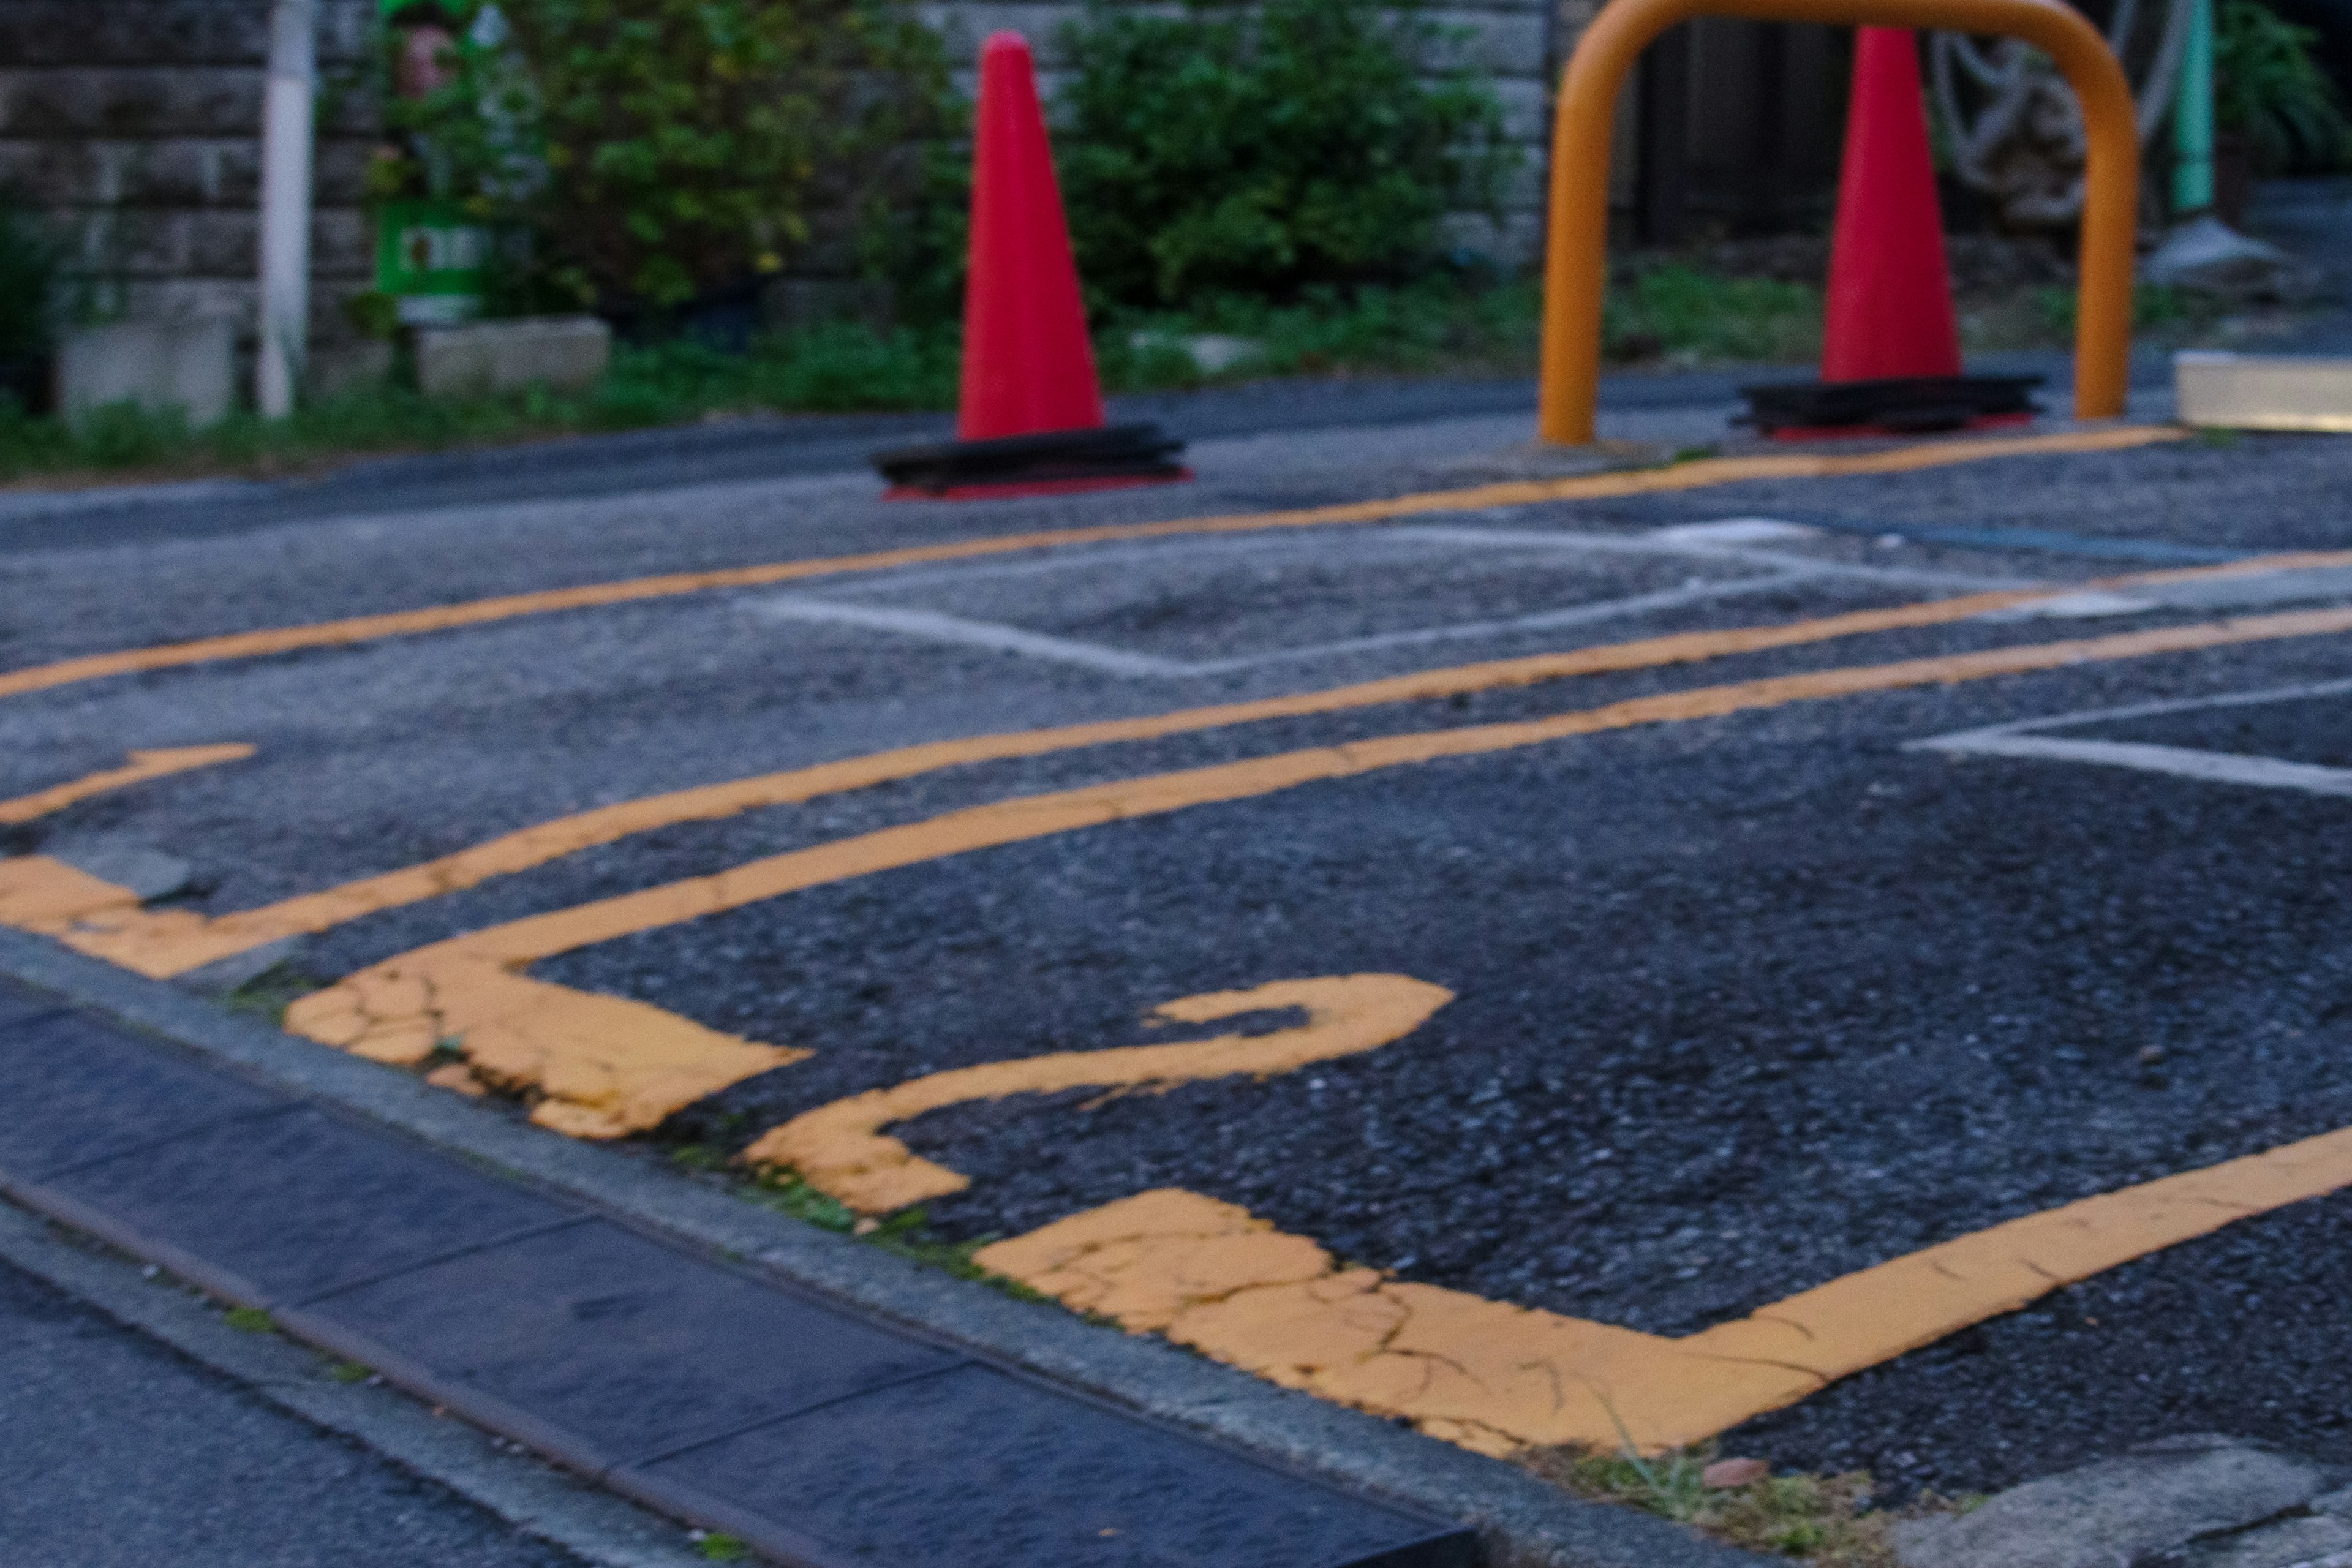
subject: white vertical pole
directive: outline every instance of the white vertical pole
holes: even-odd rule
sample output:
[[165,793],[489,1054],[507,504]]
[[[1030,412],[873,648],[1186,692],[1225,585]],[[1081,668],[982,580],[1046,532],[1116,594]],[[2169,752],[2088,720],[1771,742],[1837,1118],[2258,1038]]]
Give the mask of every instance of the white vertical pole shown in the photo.
[[291,413],[307,349],[316,61],[316,0],[272,0],[262,157],[259,342],[256,393],[262,416],[277,419]]

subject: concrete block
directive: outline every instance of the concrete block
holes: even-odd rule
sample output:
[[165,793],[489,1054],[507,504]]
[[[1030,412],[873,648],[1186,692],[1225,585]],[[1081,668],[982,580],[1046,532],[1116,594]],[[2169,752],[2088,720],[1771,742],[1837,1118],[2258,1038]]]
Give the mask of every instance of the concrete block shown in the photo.
[[611,349],[611,330],[604,321],[590,316],[526,318],[417,329],[415,334],[416,374],[419,389],[429,395],[461,395],[517,390],[538,383],[552,388],[573,388],[593,383],[608,366]]
[[2191,426],[2352,433],[2352,357],[2271,356],[2198,352],[2175,354],[2177,418]]
[[61,339],[57,358],[56,405],[71,423],[107,405],[130,401],[156,413],[177,407],[191,427],[200,428],[216,422],[229,412],[233,401],[234,364],[232,324],[225,318],[128,322],[68,331]]
[[254,67],[158,67],[108,68],[66,68],[18,74],[0,100],[0,134],[14,137],[105,136],[118,139],[186,136],[252,136],[259,132],[265,76],[257,61]]

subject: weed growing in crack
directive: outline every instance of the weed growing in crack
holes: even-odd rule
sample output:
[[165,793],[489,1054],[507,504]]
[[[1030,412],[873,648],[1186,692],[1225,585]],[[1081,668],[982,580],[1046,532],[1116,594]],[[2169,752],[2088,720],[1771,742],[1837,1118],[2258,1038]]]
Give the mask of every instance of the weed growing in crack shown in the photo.
[[720,1180],[734,1194],[821,1228],[848,1236],[913,1262],[985,1285],[1023,1300],[1046,1300],[1051,1299],[1013,1279],[989,1271],[973,1261],[974,1253],[1000,1237],[992,1234],[963,1241],[948,1241],[929,1232],[926,1212],[918,1205],[887,1216],[862,1215],[786,1170],[769,1168],[746,1175],[725,1151],[709,1143],[694,1142],[673,1145],[667,1151],[671,1162],[683,1169]]
[[1733,1546],[1798,1559],[1822,1568],[1898,1568],[1890,1530],[1901,1520],[1937,1513],[1964,1512],[1979,1500],[1949,1500],[1929,1495],[1897,1511],[1872,1509],[1874,1483],[1869,1474],[1769,1476],[1736,1487],[1708,1487],[1702,1479],[1715,1454],[1713,1444],[1646,1458],[1628,1447],[1613,1454],[1568,1447],[1528,1450],[1517,1458],[1524,1468],[1577,1496],[1635,1507],[1683,1523]]
[[241,1331],[260,1334],[273,1334],[277,1332],[277,1326],[271,1314],[260,1309],[248,1307],[236,1307],[229,1310],[223,1315],[223,1321],[228,1326]]
[[231,1012],[258,1019],[277,1027],[282,1027],[285,1013],[294,1002],[324,987],[329,983],[300,970],[289,962],[279,962],[236,986],[223,996],[220,1004]]

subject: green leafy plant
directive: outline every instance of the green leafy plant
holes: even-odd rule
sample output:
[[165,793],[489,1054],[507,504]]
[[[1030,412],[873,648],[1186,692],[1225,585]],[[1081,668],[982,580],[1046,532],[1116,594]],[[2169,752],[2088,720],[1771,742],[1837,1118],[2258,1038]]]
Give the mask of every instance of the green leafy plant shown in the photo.
[[1467,68],[1423,74],[1454,37],[1405,10],[1360,0],[1265,0],[1263,5],[1191,0],[1181,16],[1146,14],[1098,1],[1064,37],[1075,74],[1061,97],[1061,172],[1081,268],[1098,306],[1169,306],[1223,290],[1289,300],[1313,286],[1347,287],[1408,277],[1427,269],[1441,249],[1443,217],[1451,207],[1491,205],[1517,154],[1501,137],[1501,110],[1490,88]]
[[887,219],[920,178],[920,145],[941,132],[950,110],[944,61],[934,34],[886,0],[501,0],[499,27],[483,27],[477,8],[443,84],[421,100],[391,100],[388,117],[424,151],[377,171],[379,195],[415,193],[461,201],[482,219],[520,226],[536,239],[527,268],[583,304],[665,308],[784,268],[818,243]]
[[2221,130],[2248,137],[2259,167],[2271,174],[2294,169],[2320,172],[2342,167],[2352,155],[2352,131],[2335,85],[2311,55],[2317,32],[2290,23],[2256,0],[2222,0],[2215,21],[2216,121]]

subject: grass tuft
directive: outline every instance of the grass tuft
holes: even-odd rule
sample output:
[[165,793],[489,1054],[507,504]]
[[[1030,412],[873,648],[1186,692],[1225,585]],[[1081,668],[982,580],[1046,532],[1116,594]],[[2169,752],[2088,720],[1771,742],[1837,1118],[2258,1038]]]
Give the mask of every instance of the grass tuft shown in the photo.
[[228,1326],[241,1331],[260,1334],[273,1334],[277,1332],[277,1326],[271,1314],[263,1310],[248,1307],[234,1307],[224,1313],[223,1321]]
[[236,986],[221,998],[221,1005],[233,1013],[251,1016],[282,1028],[285,1012],[297,1000],[323,987],[327,983],[282,961]]
[[1519,1462],[1536,1475],[1581,1497],[1632,1506],[1687,1525],[1734,1546],[1792,1558],[1823,1568],[1898,1568],[1890,1529],[1901,1520],[1936,1513],[1965,1511],[1979,1500],[1952,1500],[1928,1496],[1900,1510],[1873,1509],[1873,1479],[1867,1474],[1771,1476],[1738,1488],[1709,1488],[1702,1476],[1716,1452],[1712,1445],[1647,1458],[1628,1448],[1613,1455],[1570,1448],[1538,1449],[1521,1456]]

